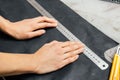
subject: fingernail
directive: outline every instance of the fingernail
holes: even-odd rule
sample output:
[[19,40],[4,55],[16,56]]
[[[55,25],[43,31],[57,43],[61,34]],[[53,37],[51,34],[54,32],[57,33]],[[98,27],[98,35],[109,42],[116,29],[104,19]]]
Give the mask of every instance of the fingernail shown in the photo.
[[43,33],[47,32],[45,30],[41,30],[42,34]]
[[78,59],[79,57],[79,55],[77,55],[76,54],[75,59]]
[[56,22],[57,24],[57,20],[53,20]]
[[57,26],[59,24],[56,23],[53,25]]
[[84,51],[84,48],[79,49],[82,51]]

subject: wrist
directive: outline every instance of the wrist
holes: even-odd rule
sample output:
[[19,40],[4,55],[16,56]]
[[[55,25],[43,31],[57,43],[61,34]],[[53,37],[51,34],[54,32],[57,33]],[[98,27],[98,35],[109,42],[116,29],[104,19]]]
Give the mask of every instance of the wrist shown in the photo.
[[34,72],[34,68],[35,64],[34,66],[35,62],[34,64],[33,54],[14,54],[4,53],[0,53],[0,63],[4,63],[0,66],[0,75],[10,76],[11,75],[15,75],[29,73],[33,73]]
[[32,67],[29,67],[28,71],[31,73],[37,73],[37,71],[36,70],[39,64],[41,65],[40,61],[38,59],[38,54],[37,56],[36,53],[32,54],[30,57],[30,63],[28,64],[32,64],[30,66]]
[[22,60],[23,62],[19,65],[18,72],[20,69],[20,72],[27,73],[34,73],[35,66],[36,66],[34,58],[34,54],[25,54],[25,57],[24,55]]
[[31,59],[32,57],[31,61],[32,60],[30,64],[32,64],[31,67],[32,68],[28,70],[30,70],[30,72],[40,74],[42,74],[43,70],[44,70],[42,66],[43,66],[42,61],[41,63],[42,57],[41,59],[40,55],[38,55],[35,53],[33,54],[32,55]]

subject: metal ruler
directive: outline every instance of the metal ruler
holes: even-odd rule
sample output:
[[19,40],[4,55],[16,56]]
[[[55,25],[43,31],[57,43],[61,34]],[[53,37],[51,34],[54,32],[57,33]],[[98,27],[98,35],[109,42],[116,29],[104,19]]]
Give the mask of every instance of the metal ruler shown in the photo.
[[[107,69],[109,65],[102,59],[98,56],[90,49],[83,43],[74,35],[66,28],[58,21],[58,26],[56,27],[57,29],[58,30],[67,38],[71,41],[78,41],[85,45],[84,55],[85,55],[92,61],[102,70],[103,70]],[[47,11],[35,0],[27,0],[38,12],[44,16],[46,16],[50,18],[55,18]]]

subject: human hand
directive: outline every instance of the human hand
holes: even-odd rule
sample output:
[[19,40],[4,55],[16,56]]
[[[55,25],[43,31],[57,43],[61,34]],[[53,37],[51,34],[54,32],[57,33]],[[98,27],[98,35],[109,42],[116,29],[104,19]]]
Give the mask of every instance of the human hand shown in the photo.
[[39,36],[45,33],[45,32],[44,28],[51,27],[56,27],[57,25],[57,21],[56,20],[45,17],[37,17],[35,18],[22,20],[22,21],[15,22],[11,22],[6,20],[5,19],[6,23],[4,26],[3,28],[2,26],[2,30],[11,36],[15,38],[20,40],[23,39],[29,39],[34,37]]
[[35,53],[33,59],[31,59],[35,61],[33,61],[35,66],[33,72],[40,74],[42,74],[54,71],[59,69],[70,63],[71,63],[77,60],[79,56],[80,53],[83,52],[84,48],[83,44],[82,44],[78,42],[69,42],[71,41],[63,42],[53,41],[53,42],[46,44]]

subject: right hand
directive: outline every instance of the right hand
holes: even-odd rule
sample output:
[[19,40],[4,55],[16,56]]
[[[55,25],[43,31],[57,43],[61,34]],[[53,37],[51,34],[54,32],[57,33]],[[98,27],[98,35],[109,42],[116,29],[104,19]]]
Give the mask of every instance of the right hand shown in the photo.
[[78,42],[70,42],[72,41],[63,42],[53,41],[53,42],[46,44],[41,48],[34,54],[32,55],[34,55],[33,60],[34,60],[34,64],[35,64],[33,72],[40,74],[42,74],[50,72],[55,71],[65,66],[66,65],[75,61],[78,59],[80,53],[83,52],[84,48],[83,44],[82,44]]

